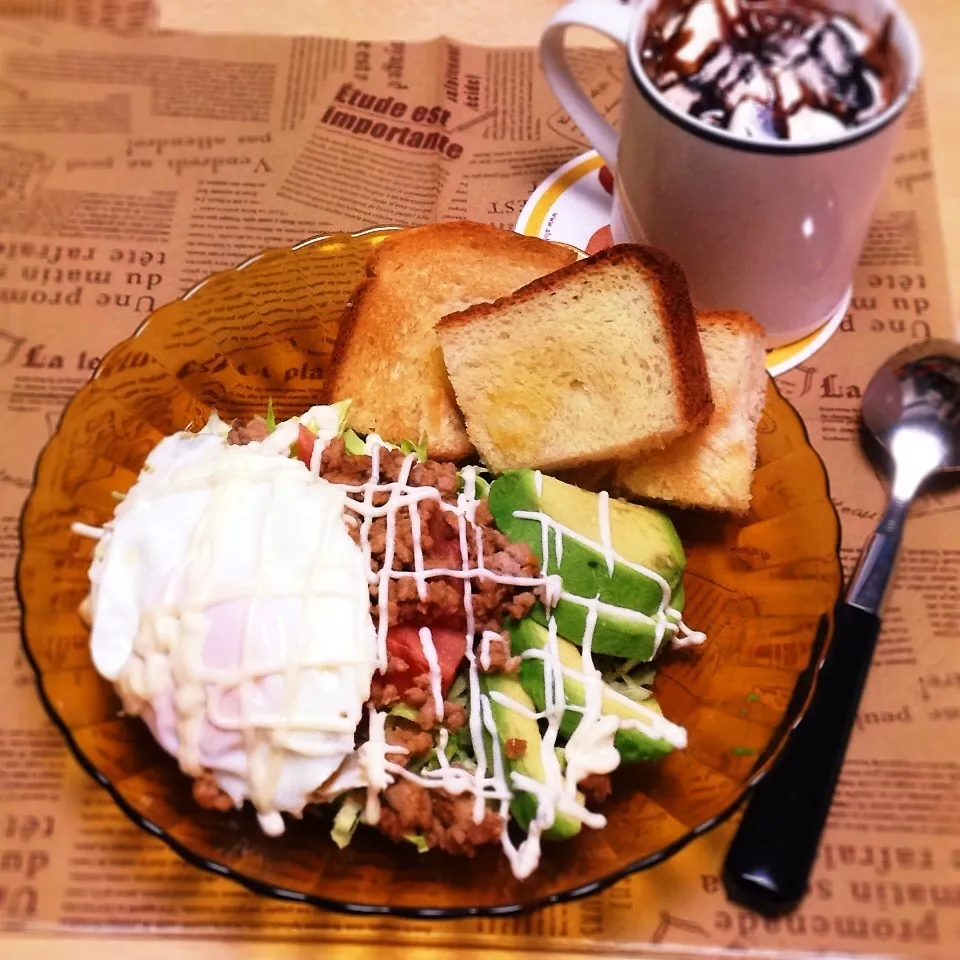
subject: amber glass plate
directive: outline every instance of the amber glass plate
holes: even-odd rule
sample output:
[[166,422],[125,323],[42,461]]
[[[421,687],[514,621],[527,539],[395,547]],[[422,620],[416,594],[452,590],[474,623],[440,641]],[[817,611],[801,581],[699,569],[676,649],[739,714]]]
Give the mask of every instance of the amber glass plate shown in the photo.
[[131,487],[148,452],[164,435],[205,420],[214,406],[226,419],[261,413],[272,396],[279,418],[295,415],[314,403],[341,313],[373,249],[390,231],[381,228],[356,235],[336,235],[267,253],[206,281],[181,300],[153,313],[134,336],[111,351],[68,407],[57,433],[43,452],[23,521],[23,549],[18,573],[25,645],[43,700],[82,765],[112,794],[122,811],[194,865],[228,876],[261,893],[339,910],[436,917],[516,912],[593,893],[629,873],[654,865],[730,815],[775,756],[809,697],[811,665],[822,655],[842,577],[837,552],[838,526],[821,461],[809,445],[801,420],[770,381],[760,433],[752,512],[742,520],[690,512],[675,515],[688,555],[685,619],[709,636],[705,646],[663,657],[655,688],[666,715],[689,730],[689,747],[656,764],[624,766],[615,776],[613,797],[604,806],[609,826],[545,848],[541,867],[527,882],[515,880],[498,846],[482,849],[472,861],[393,844],[371,829],[359,829],[351,847],[340,852],[329,838],[329,817],[321,813],[292,825],[280,840],[262,836],[249,809],[227,815],[200,810],[192,801],[190,783],[137,719],[121,716],[113,689],[94,672],[77,608],[87,591],[92,542],[70,532],[74,520],[100,525],[112,515],[116,493]]

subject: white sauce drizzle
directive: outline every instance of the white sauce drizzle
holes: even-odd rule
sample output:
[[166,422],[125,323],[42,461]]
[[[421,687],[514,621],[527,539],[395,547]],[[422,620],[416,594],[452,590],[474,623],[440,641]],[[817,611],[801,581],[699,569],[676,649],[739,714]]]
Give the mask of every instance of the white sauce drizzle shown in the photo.
[[392,747],[385,742],[385,724],[387,713],[377,711],[372,706],[368,710],[368,740],[360,745],[357,751],[358,765],[367,785],[364,821],[369,824],[377,824],[380,814],[380,793],[393,782],[387,771],[388,766],[392,766],[387,759],[387,753],[407,753],[406,748]]
[[481,638],[479,663],[484,671],[489,671],[491,665],[490,652],[490,646],[492,642],[499,639],[501,635],[493,631],[484,631]]
[[436,754],[438,763],[441,769],[449,768],[449,762],[446,753],[449,741],[449,730],[445,727],[440,727],[438,735],[438,741],[436,749]]
[[90,539],[99,540],[104,536],[104,531],[102,527],[93,526],[82,522],[76,522],[71,525],[72,532],[78,535],[86,537]]
[[[561,593],[561,598],[585,606],[599,602],[599,611],[636,622],[655,624],[654,654],[659,649],[664,633],[668,632],[676,636],[673,645],[677,647],[687,646],[704,642],[706,635],[692,630],[682,621],[680,612],[670,606],[672,592],[669,583],[656,571],[629,560],[618,553],[611,545],[608,560],[608,570],[620,564],[655,582],[661,590],[661,599],[654,617],[635,611],[565,592]],[[576,541],[594,550],[605,552],[602,546],[541,512],[518,510],[513,513],[515,518],[537,521],[541,526],[541,541],[544,571],[549,568],[548,531]],[[604,509],[601,497],[601,518]],[[604,527],[601,519],[601,532]]]
[[[672,607],[670,585],[659,574],[620,556],[611,544],[608,496],[600,495],[598,517],[602,544],[597,544],[540,512],[516,511],[515,517],[541,523],[542,569],[537,577],[510,576],[486,569],[482,558],[482,530],[474,529],[476,565],[471,567],[468,539],[477,507],[475,468],[462,470],[463,488],[454,505],[444,501],[435,486],[412,487],[408,483],[416,454],[406,456],[396,482],[381,483],[380,454],[383,442],[373,434],[365,441],[371,460],[371,477],[360,486],[337,485],[345,496],[346,522],[352,523],[351,512],[359,519],[359,541],[368,583],[377,587],[378,620],[376,651],[379,668],[386,671],[389,581],[413,577],[420,597],[425,599],[428,579],[447,578],[463,581],[469,701],[468,729],[476,761],[475,771],[451,766],[445,754],[450,734],[441,726],[437,746],[438,768],[414,774],[388,757],[407,752],[404,748],[387,744],[385,734],[386,712],[368,708],[368,739],[356,750],[356,766],[366,788],[365,823],[376,823],[380,814],[380,795],[397,777],[454,795],[474,794],[473,821],[482,822],[488,801],[497,801],[504,821],[501,844],[517,878],[528,877],[539,863],[541,835],[562,815],[598,829],[606,824],[605,817],[586,808],[578,798],[578,782],[590,773],[608,773],[620,763],[614,740],[617,730],[633,728],[682,748],[686,743],[686,731],[650,709],[607,688],[592,660],[592,640],[599,614],[606,613],[655,626],[656,646],[667,632],[678,645],[702,642],[703,635],[689,630]],[[472,597],[473,581],[483,579],[519,587],[543,588],[548,614],[560,598],[586,607],[587,615],[581,650],[582,668],[579,672],[563,666],[558,653],[556,620],[549,615],[546,648],[526,650],[523,658],[540,660],[544,670],[545,709],[535,713],[499,693],[483,694],[477,669],[490,667],[490,643],[499,634],[485,630],[475,655],[476,625]],[[550,539],[559,565],[564,536],[603,552],[610,574],[620,563],[658,584],[663,597],[653,617],[563,591],[559,575],[548,575]],[[547,721],[540,745],[543,782],[511,771],[509,783],[490,700],[535,720]],[[443,511],[457,515],[460,567],[424,568],[419,503],[433,499]],[[197,683],[201,664],[174,665],[179,714],[184,727],[193,722],[192,700],[203,694]],[[534,795],[538,807],[525,839],[516,846],[508,835],[509,804],[517,789]],[[397,512],[409,510],[414,558],[413,571],[393,570]],[[430,674],[430,686],[438,718],[443,716],[441,673],[431,630],[425,627],[418,633]],[[373,520],[386,517],[385,563],[377,573],[372,569],[370,536]],[[257,670],[245,660],[233,682],[239,688],[243,706],[239,725],[252,737],[245,689]],[[580,715],[577,727],[566,743],[563,768],[556,748],[560,725],[567,710]],[[199,771],[199,758],[190,751],[194,733],[181,729],[183,769]],[[563,678],[577,680],[584,688],[584,706],[566,706]],[[602,713],[603,699],[612,697],[629,704],[635,718],[623,718]],[[198,544],[207,528],[220,522],[216,515],[228,506],[217,501],[199,525]],[[266,832],[283,830],[278,812],[262,810],[261,822]],[[318,439],[311,457],[311,474],[318,475],[323,445]],[[253,762],[272,767],[270,756],[260,757],[253,740],[247,746]],[[329,665],[339,669],[353,663],[351,650]],[[286,726],[282,715],[272,718],[274,737]],[[265,769],[257,775],[267,784],[276,774],[275,769]],[[542,496],[543,478],[538,470],[533,477],[537,494]],[[183,644],[181,648],[198,656],[200,644]],[[323,729],[353,729],[348,722],[343,727],[332,723]],[[282,505],[282,492],[278,487],[274,501]]]
[[419,637],[421,645],[429,670],[431,691],[434,702],[437,719],[442,721],[444,714],[444,706],[442,692],[442,678],[439,663],[430,628],[422,627],[419,631]]

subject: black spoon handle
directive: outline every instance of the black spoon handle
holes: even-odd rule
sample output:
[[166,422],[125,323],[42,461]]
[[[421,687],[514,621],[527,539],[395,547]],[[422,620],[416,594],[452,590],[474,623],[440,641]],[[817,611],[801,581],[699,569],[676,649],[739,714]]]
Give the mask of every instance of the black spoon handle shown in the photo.
[[724,864],[723,879],[728,896],[733,901],[765,915],[776,916],[793,910],[804,896],[855,718],[880,628],[879,616],[844,602],[837,606],[833,640],[817,677],[814,699],[770,772],[761,780],[752,796]]

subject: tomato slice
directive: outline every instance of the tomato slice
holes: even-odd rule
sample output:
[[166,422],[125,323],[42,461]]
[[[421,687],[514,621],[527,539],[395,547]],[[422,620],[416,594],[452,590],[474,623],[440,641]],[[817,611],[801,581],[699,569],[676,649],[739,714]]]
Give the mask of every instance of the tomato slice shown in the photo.
[[317,437],[305,425],[299,424],[298,431],[297,454],[297,458],[309,468]]
[[[386,640],[388,659],[399,658],[408,666],[403,671],[387,670],[382,683],[394,685],[401,696],[414,685],[416,678],[430,671],[419,636],[419,627],[403,623],[388,629]],[[441,689],[444,694],[450,687],[466,651],[465,629],[435,625],[430,628],[441,676]]]
[[462,556],[460,547],[459,530],[455,527],[451,528],[445,521],[443,512],[439,510],[432,515],[428,528],[434,542],[433,553],[439,557],[443,557],[448,563],[450,568],[459,570],[462,565]]

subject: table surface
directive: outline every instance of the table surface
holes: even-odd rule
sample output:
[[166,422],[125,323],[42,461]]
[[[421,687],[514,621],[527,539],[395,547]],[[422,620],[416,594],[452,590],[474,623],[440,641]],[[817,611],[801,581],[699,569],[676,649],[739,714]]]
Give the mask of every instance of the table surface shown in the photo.
[[[241,0],[230,0],[233,32],[288,33],[353,36],[370,40],[372,23],[382,38],[423,39],[442,33],[480,43],[533,44],[550,12],[562,5],[558,0],[461,0],[393,0],[389,7],[378,0],[352,0],[349,5],[336,0]],[[960,69],[956,62],[956,42],[960,34],[960,4],[954,0],[900,0],[914,19],[924,45],[926,64],[925,75],[937,184],[954,310],[960,290],[960,109]],[[93,935],[75,939],[41,934],[4,936],[2,954],[24,960],[100,960],[106,948],[127,960],[165,960],[172,953],[169,943],[151,938],[131,939]],[[179,960],[237,960],[267,956],[274,960],[295,960],[317,957],[315,944],[259,944],[192,940],[178,943],[174,953]],[[158,0],[160,28],[224,32],[223,0]],[[336,957],[348,960],[369,956],[369,948],[345,946],[335,949]],[[418,949],[418,959],[435,960],[449,955],[449,951]],[[365,8],[375,9],[376,16],[365,16]],[[468,960],[472,950],[457,955]],[[331,946],[325,946],[325,956],[331,956]],[[540,954],[529,954],[530,960],[539,960]],[[955,312],[954,320],[960,328],[960,318]]]

